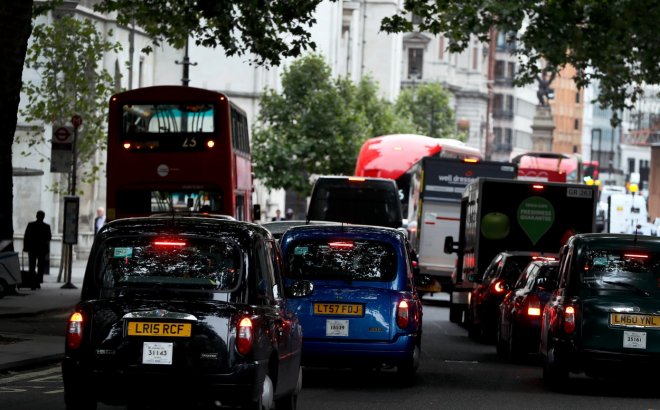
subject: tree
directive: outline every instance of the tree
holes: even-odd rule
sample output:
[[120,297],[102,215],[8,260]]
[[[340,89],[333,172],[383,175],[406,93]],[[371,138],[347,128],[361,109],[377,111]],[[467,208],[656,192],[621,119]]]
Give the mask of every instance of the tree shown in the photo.
[[416,132],[420,134],[436,138],[450,138],[455,137],[455,125],[454,110],[449,106],[450,97],[449,93],[438,83],[424,83],[412,88],[408,88],[402,91],[399,96],[396,103],[396,109],[401,117],[409,116],[416,127]]
[[404,120],[398,120],[391,104],[377,97],[377,85],[367,76],[357,85],[345,78],[331,79],[331,70],[320,55],[310,55],[293,62],[282,74],[282,91],[280,95],[273,90],[266,90],[260,101],[260,114],[252,136],[255,176],[261,180],[266,187],[290,189],[303,196],[308,195],[311,188],[309,177],[314,174],[349,175],[353,173],[359,149],[366,138],[394,132],[409,132],[413,130],[411,123]]
[[[75,114],[80,115],[85,121],[76,141],[77,157],[76,169],[81,169],[80,165],[87,164],[97,151],[105,149],[106,138],[104,125],[107,117],[107,102],[114,90],[113,77],[104,69],[100,69],[99,64],[107,51],[117,51],[121,48],[119,43],[113,44],[105,40],[102,34],[97,31],[93,22],[86,18],[78,19],[70,15],[66,15],[48,24],[40,24],[34,27],[32,35],[33,43],[27,52],[25,67],[36,69],[40,78],[39,82],[27,82],[23,87],[23,91],[27,98],[26,108],[20,112],[28,123],[40,122],[45,123],[64,124]],[[32,132],[27,134],[26,139],[29,147],[41,144],[48,144],[40,127],[35,126]],[[78,175],[82,181],[89,182],[96,178],[98,167],[82,168],[84,173]],[[70,185],[66,187],[53,186],[53,190],[62,193],[70,193]],[[23,152],[25,156],[33,152]]]
[[[200,45],[222,47],[227,55],[240,55],[251,52],[258,63],[278,65],[282,57],[297,56],[306,49],[315,47],[308,30],[309,26],[315,23],[312,13],[321,0],[300,0],[293,2],[286,0],[276,0],[264,2],[236,2],[229,0],[179,0],[175,2],[166,2],[123,0],[104,0],[98,6],[99,11],[115,11],[120,24],[137,24],[158,40],[166,40],[176,46],[182,46],[190,35]],[[13,212],[12,151],[20,96],[22,71],[31,30],[32,17],[59,4],[63,0],[50,0],[34,4],[33,0],[0,1],[0,107],[0,119],[3,126],[0,132],[0,239],[13,239],[12,216]]]
[[547,61],[554,72],[559,72],[563,66],[570,64],[578,70],[574,81],[581,88],[596,79],[600,81],[600,93],[598,99],[603,106],[610,106],[616,111],[633,104],[641,93],[643,84],[658,84],[660,80],[660,43],[657,39],[657,27],[660,20],[660,9],[656,0],[583,0],[565,1],[507,0],[464,0],[459,2],[450,0],[405,0],[405,12],[383,19],[381,29],[389,33],[413,31],[413,25],[407,16],[411,12],[422,21],[414,29],[443,35],[448,39],[450,52],[459,52],[467,48],[473,34],[483,41],[495,34],[491,29],[507,35],[520,60],[515,82],[520,85],[533,82]]

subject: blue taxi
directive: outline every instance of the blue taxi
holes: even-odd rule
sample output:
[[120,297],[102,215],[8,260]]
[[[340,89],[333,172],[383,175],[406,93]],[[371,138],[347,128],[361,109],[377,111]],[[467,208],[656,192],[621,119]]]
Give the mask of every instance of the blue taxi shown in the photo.
[[337,224],[293,227],[284,234],[281,241],[284,264],[285,286],[295,297],[289,299],[289,306],[299,319],[303,329],[302,364],[308,366],[333,367],[395,367],[405,382],[413,382],[419,361],[422,332],[422,302],[415,289],[413,264],[410,255],[414,254],[404,233],[397,229],[381,227]]

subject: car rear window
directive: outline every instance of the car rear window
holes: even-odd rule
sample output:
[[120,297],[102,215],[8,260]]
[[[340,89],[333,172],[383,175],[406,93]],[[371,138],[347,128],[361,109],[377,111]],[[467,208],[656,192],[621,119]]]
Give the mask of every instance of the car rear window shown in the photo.
[[519,277],[523,270],[527,265],[533,259],[532,256],[527,256],[520,255],[516,256],[508,256],[505,261],[505,265],[503,267],[501,275],[508,283],[514,283]]
[[111,238],[104,242],[100,262],[102,287],[107,288],[140,287],[142,288],[159,287],[198,290],[231,291],[237,287],[241,270],[241,252],[239,246],[228,240],[215,240],[203,238],[163,238],[125,237],[123,238]]
[[294,243],[288,247],[285,262],[287,266],[286,272],[289,277],[309,280],[320,279],[329,279],[367,281],[391,281],[396,275],[397,261],[395,251],[391,245],[384,242],[360,240],[305,240]]
[[580,279],[583,288],[606,290],[626,290],[652,292],[660,292],[660,251],[653,249],[587,249],[583,254],[582,258]]

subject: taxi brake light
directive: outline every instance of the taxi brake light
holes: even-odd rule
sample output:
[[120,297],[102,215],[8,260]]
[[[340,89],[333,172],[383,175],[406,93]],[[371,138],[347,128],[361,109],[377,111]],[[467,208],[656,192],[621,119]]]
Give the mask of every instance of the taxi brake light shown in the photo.
[[500,294],[506,291],[504,280],[498,280],[493,284],[493,288],[496,293]]
[[537,317],[541,315],[541,306],[540,299],[535,295],[530,295],[527,299],[526,303],[527,305],[526,314],[531,317]]
[[643,254],[624,254],[624,257],[631,258],[635,258],[646,259],[650,256]]
[[477,163],[480,161],[476,158],[465,158],[464,157],[463,162],[468,163]]
[[540,184],[533,184],[532,187],[533,189],[538,190],[542,190],[544,189],[544,185]]
[[350,177],[349,176],[348,181],[353,182],[362,182],[366,181],[366,179],[361,177]]
[[158,240],[160,241],[156,241],[153,243],[157,246],[164,246],[177,247],[181,247],[186,245],[186,243],[181,241],[176,241]]
[[409,322],[409,306],[406,300],[401,300],[397,307],[397,317],[396,315],[397,326],[402,329],[407,329]]
[[250,318],[245,317],[240,320],[237,332],[236,346],[238,353],[245,356],[252,350],[253,340],[253,333],[252,322]]
[[213,140],[208,140],[206,144],[208,148],[213,148],[215,145],[215,141]]
[[564,309],[563,320],[563,327],[565,333],[570,334],[574,332],[576,324],[575,323],[575,308],[572,306],[568,306]]
[[127,150],[131,148],[131,143],[129,142],[124,142],[123,144],[123,148]]
[[84,318],[81,312],[74,312],[69,318],[67,326],[66,341],[67,346],[71,349],[76,349],[80,347],[82,341],[83,327]]
[[329,246],[333,248],[348,249],[352,249],[354,246],[354,242],[335,241],[337,242],[329,242]]

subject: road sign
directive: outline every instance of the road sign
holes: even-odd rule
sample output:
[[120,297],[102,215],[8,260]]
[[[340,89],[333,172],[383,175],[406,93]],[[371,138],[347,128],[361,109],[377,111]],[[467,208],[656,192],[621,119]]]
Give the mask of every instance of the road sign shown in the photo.
[[82,117],[79,115],[73,115],[71,121],[72,125],[76,128],[79,128],[82,124]]
[[57,127],[53,132],[53,144],[73,144],[73,132],[70,128],[65,126]]

